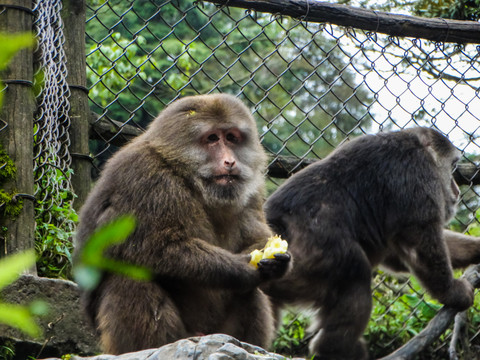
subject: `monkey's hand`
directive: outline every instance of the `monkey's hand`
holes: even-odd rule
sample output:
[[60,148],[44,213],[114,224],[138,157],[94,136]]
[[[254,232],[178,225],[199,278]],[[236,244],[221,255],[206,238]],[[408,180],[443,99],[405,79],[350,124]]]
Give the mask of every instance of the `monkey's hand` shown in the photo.
[[251,257],[250,264],[257,268],[258,268],[258,264],[260,260],[265,259],[274,259],[276,254],[283,254],[287,252],[288,248],[288,243],[279,236],[275,235],[268,238],[268,240],[265,246],[262,250],[255,250],[250,253]]
[[283,253],[273,254],[274,258],[263,259],[258,262],[258,270],[260,274],[262,281],[265,281],[278,278],[283,276],[287,271],[289,267],[291,258],[290,254],[288,253]]
[[467,309],[473,305],[474,298],[474,294],[473,287],[466,279],[454,279],[452,286],[449,290],[447,294],[439,300],[444,304],[453,307],[462,311]]

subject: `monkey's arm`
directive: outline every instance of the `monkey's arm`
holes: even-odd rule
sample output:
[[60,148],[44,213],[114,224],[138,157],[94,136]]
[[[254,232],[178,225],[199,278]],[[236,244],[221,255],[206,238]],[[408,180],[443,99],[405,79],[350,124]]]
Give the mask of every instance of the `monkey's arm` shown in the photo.
[[[472,236],[465,235],[449,230],[444,230],[443,234],[449,253],[451,264],[453,268],[463,268],[473,264],[477,264],[480,263],[480,239]],[[382,263],[387,269],[397,272],[407,272],[408,268],[398,255],[398,252],[392,252],[386,256]]]
[[217,288],[228,288],[241,291],[252,289],[265,281],[282,276],[286,271],[290,258],[288,254],[278,259],[269,259],[260,263],[258,269],[249,264],[250,254],[235,254],[197,238],[190,238],[184,242],[177,244],[169,244],[162,249],[162,255],[152,267],[158,281],[191,282],[205,286]]
[[450,230],[445,230],[443,233],[450,255],[451,263],[454,268],[462,268],[472,264],[476,264],[480,263],[480,239],[476,238],[476,237],[464,235]]

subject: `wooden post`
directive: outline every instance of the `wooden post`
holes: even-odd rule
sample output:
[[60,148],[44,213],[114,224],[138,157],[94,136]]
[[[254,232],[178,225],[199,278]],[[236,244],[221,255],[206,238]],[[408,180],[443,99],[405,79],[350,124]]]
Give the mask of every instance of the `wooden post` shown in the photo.
[[[33,120],[35,108],[35,103],[32,89],[33,73],[33,49],[26,49],[19,52],[11,62],[6,70],[1,73],[0,77],[8,87],[4,92],[3,107],[0,111],[0,123],[7,126],[0,133],[0,142],[10,158],[14,162],[17,171],[16,178],[1,186],[7,192],[18,194],[14,197],[24,202],[19,215],[12,218],[0,214],[0,220],[2,228],[0,250],[0,256],[34,248],[34,232],[35,226],[33,192],[34,194],[33,160]],[[32,32],[33,15],[31,11],[32,7],[32,0],[3,0],[0,9],[0,32],[19,33]]]
[[75,209],[78,210],[84,202],[91,186],[91,162],[89,156],[89,147],[88,143],[89,135],[89,120],[88,92],[86,85],[85,28],[86,15],[85,10],[85,0],[63,0],[62,18],[64,26],[65,43],[64,47],[67,59],[67,68],[68,72],[67,81],[70,89],[71,95],[69,100],[70,104],[70,116],[71,124],[69,134],[71,143],[70,148],[70,153],[72,157],[72,166],[74,173],[72,177],[72,183],[74,191],[77,197],[74,202]]

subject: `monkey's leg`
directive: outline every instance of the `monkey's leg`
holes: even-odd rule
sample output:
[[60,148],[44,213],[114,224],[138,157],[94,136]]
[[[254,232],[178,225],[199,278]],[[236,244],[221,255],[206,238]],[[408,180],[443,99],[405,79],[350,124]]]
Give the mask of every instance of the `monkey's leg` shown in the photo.
[[352,289],[344,291],[338,293],[337,302],[330,301],[322,306],[319,314],[321,328],[309,344],[309,349],[311,354],[315,354],[315,360],[364,360],[368,358],[368,354],[362,336],[369,320],[371,309],[371,300],[370,285],[352,284]]
[[315,308],[319,308],[319,323],[321,328],[311,341],[309,345],[310,353],[316,355],[315,360],[364,360],[368,358],[368,353],[363,341],[362,336],[369,320],[372,306],[371,283],[371,266],[360,246],[356,243],[344,249],[344,257],[336,262],[325,276],[328,280],[325,285],[329,292],[315,304]]
[[267,296],[257,289],[246,293],[236,293],[232,303],[229,307],[229,315],[219,331],[230,335],[242,341],[259,346],[266,349],[270,348],[275,332],[275,324],[272,306]]
[[106,353],[118,354],[161,346],[188,336],[176,306],[165,291],[155,283],[147,282],[139,282],[125,277],[115,276],[110,276],[102,286],[98,309],[97,318],[98,329],[100,333],[102,346]]

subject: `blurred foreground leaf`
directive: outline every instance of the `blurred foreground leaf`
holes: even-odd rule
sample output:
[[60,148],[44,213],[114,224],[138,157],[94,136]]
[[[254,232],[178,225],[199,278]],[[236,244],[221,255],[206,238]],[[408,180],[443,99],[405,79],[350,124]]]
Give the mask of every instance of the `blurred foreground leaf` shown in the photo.
[[20,33],[16,34],[8,33],[0,33],[0,70],[4,69],[17,52],[25,48],[30,47],[34,45],[35,41],[33,34],[29,33]]
[[[33,319],[32,314],[29,308],[24,306],[14,304],[0,303],[0,323],[16,328],[31,336],[35,337],[41,334],[40,329]],[[0,260],[0,289],[2,289],[16,280],[20,275],[22,271],[35,265],[35,256],[34,249],[20,253],[10,255]],[[36,305],[37,309],[39,305],[37,301]],[[42,312],[45,311],[44,307]]]
[[81,264],[76,266],[74,273],[75,281],[82,287],[88,290],[94,289],[98,284],[101,278],[102,271],[106,271],[123,275],[139,280],[147,281],[151,279],[151,274],[149,270],[143,267],[107,258],[104,255],[104,251],[109,247],[124,242],[134,230],[136,226],[136,220],[131,216],[122,216],[97,230],[90,238],[87,242],[81,255]]

